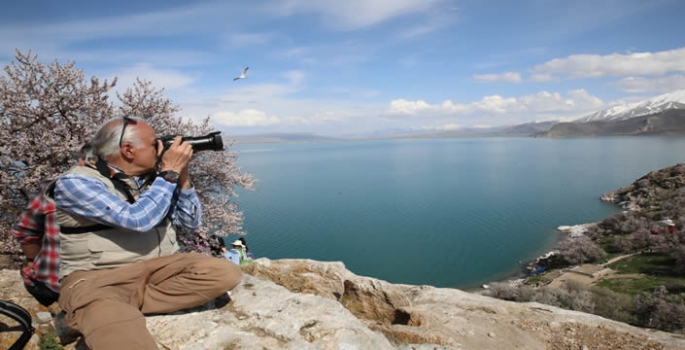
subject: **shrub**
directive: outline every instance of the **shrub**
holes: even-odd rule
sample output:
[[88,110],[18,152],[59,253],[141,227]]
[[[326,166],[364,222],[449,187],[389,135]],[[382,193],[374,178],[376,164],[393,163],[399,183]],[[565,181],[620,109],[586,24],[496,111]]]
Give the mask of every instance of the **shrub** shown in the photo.
[[627,323],[633,323],[635,319],[632,313],[634,307],[630,296],[616,293],[606,288],[592,287],[590,290],[593,295],[595,303],[593,313],[606,318]]
[[633,244],[631,240],[627,238],[619,236],[615,236],[614,235],[612,244],[614,252],[618,252],[622,253],[631,251],[633,248]]
[[509,283],[503,282],[497,282],[491,284],[489,289],[486,295],[499,299],[511,301],[525,302],[531,300],[532,291],[530,287],[513,285]]
[[589,238],[585,236],[571,239],[561,242],[559,246],[559,256],[569,263],[572,264],[580,264],[597,260],[606,256],[606,253],[596,244]]
[[662,292],[656,292],[651,294],[646,293],[636,296],[634,301],[636,309],[636,315],[638,324],[642,326],[668,331],[677,332],[681,333],[685,332],[685,306],[683,303],[683,295],[674,295]]

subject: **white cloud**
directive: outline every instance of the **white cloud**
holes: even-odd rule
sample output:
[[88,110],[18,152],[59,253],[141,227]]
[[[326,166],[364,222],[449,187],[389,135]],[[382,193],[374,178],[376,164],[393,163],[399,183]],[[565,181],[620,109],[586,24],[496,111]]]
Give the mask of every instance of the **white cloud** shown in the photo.
[[442,6],[436,6],[431,9],[425,17],[421,19],[421,23],[411,26],[407,26],[400,34],[400,39],[413,39],[437,31],[446,27],[453,23],[456,17],[456,9],[445,8]]
[[501,74],[495,74],[475,75],[473,76],[474,80],[478,81],[487,82],[495,82],[499,81],[508,82],[512,82],[516,83],[521,82],[521,77],[520,73],[516,72],[508,72]]
[[650,91],[665,92],[669,92],[681,89],[685,89],[685,75],[672,75],[658,78],[633,77],[633,76],[624,78],[614,84],[616,86],[620,89],[627,92],[646,92]]
[[582,89],[576,89],[568,92],[568,94],[571,98],[575,106],[582,110],[593,109],[601,107],[605,104],[602,100],[595,96],[590,95],[586,90]]
[[261,101],[268,100],[272,98],[285,96],[299,91],[302,89],[296,86],[280,84],[259,84],[233,89],[222,96],[220,100],[227,102],[238,102]]
[[[0,26],[0,37],[4,38],[3,42],[25,40],[23,44],[32,47],[42,44],[59,43],[96,38],[101,39],[129,36],[140,37],[153,37],[159,35],[170,35],[192,31],[208,30],[207,24],[215,21],[221,16],[220,5],[200,5],[198,6],[191,6],[131,15],[92,18],[56,23],[28,23],[24,26]],[[197,18],[204,18],[199,22]],[[22,43],[18,41],[12,45]]]
[[[138,78],[152,82],[154,87],[162,87],[168,90],[186,87],[194,82],[195,78],[176,70],[156,68],[149,64],[145,63],[140,63],[130,67],[126,68],[115,75],[118,81],[115,90],[122,91],[129,87],[133,86],[134,82]],[[114,76],[107,78],[111,81]]]
[[556,76],[549,74],[532,74],[529,80],[535,82],[543,82],[556,81],[560,80],[560,78]]
[[596,55],[584,54],[555,59],[534,67],[533,72],[541,74],[556,74],[568,76],[574,78],[595,78],[607,76],[656,75],[662,75],[672,72],[685,72],[685,47],[666,51],[633,53],[624,54],[616,53],[608,55]]
[[451,131],[460,129],[462,127],[458,124],[450,123],[446,124],[445,124],[437,126],[423,126],[420,128],[424,130],[443,131]]
[[210,115],[212,122],[224,126],[241,127],[264,126],[279,124],[280,122],[279,118],[272,116],[268,116],[265,112],[253,109],[244,109],[236,113],[229,111],[214,113]]
[[342,111],[325,111],[323,112],[318,112],[308,116],[304,117],[299,116],[297,117],[289,117],[285,118],[285,122],[289,124],[300,125],[308,125],[323,124],[342,121],[346,119],[346,113]]
[[454,104],[450,99],[438,104],[430,104],[422,100],[412,101],[398,99],[391,101],[387,113],[392,115],[421,116],[429,117],[437,115],[463,115],[486,114],[494,115],[530,113],[561,112],[566,113],[571,112],[592,110],[602,107],[604,104],[601,99],[591,95],[586,91],[581,89],[568,91],[566,99],[558,93],[543,91],[536,94],[507,98],[497,95],[486,96],[482,100],[464,104]]
[[286,16],[304,13],[314,13],[321,16],[324,23],[334,28],[342,30],[354,30],[374,25],[392,19],[428,11],[436,5],[442,2],[442,0],[349,0],[345,1],[333,0],[320,0],[316,1],[300,0],[275,0],[267,7],[270,12]]
[[499,114],[503,114],[509,112],[520,112],[522,105],[516,100],[518,99],[512,97],[508,98],[504,98],[498,95],[493,95],[489,96],[485,96],[481,101],[471,103],[471,106],[475,107],[475,110],[486,112]]

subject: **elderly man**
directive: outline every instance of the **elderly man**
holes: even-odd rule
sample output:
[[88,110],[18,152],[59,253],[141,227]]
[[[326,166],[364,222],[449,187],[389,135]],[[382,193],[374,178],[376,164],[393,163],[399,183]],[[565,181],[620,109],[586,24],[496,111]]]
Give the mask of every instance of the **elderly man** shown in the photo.
[[[158,349],[156,342],[146,327],[144,314],[165,313],[198,306],[223,294],[235,287],[241,280],[240,270],[228,261],[199,254],[179,254],[175,226],[193,230],[200,226],[202,212],[200,202],[191,183],[188,165],[193,153],[192,147],[178,136],[165,152],[153,129],[144,121],[125,117],[111,120],[104,124],[91,141],[98,162],[73,167],[57,180],[54,191],[61,245],[61,292],[58,302],[66,314],[66,323],[83,334],[87,345],[92,349]],[[157,160],[161,155],[160,172],[151,183],[143,181],[157,169]]]

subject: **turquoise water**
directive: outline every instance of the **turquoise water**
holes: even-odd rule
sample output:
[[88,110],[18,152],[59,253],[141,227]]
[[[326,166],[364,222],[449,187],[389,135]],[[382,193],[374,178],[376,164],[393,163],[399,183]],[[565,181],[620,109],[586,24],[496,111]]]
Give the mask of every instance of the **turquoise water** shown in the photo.
[[559,237],[555,227],[596,221],[619,211],[618,207],[598,200],[603,193],[629,184],[649,171],[684,162],[685,137],[622,137],[618,138],[553,139],[513,138],[405,140],[286,144],[242,144],[235,147],[240,151],[239,165],[257,178],[256,191],[239,191],[238,202],[245,215],[246,237],[252,253],[272,259],[305,258],[323,261],[342,261],[353,273],[399,283],[466,288],[507,276],[520,270],[519,261],[531,259],[550,249]]

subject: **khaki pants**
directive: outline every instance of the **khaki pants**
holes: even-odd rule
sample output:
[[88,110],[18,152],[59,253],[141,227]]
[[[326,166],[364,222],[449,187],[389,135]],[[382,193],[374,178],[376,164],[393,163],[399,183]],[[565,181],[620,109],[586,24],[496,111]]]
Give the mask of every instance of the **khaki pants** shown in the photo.
[[232,289],[240,283],[241,275],[239,267],[227,260],[193,253],[189,254],[178,254],[142,261],[118,268],[103,270],[77,271],[65,277],[61,282],[60,306],[66,313],[66,322],[72,328],[81,332],[87,345],[94,350],[123,349],[158,349],[157,343],[147,329],[144,314],[166,313],[199,306],[214,299]]

